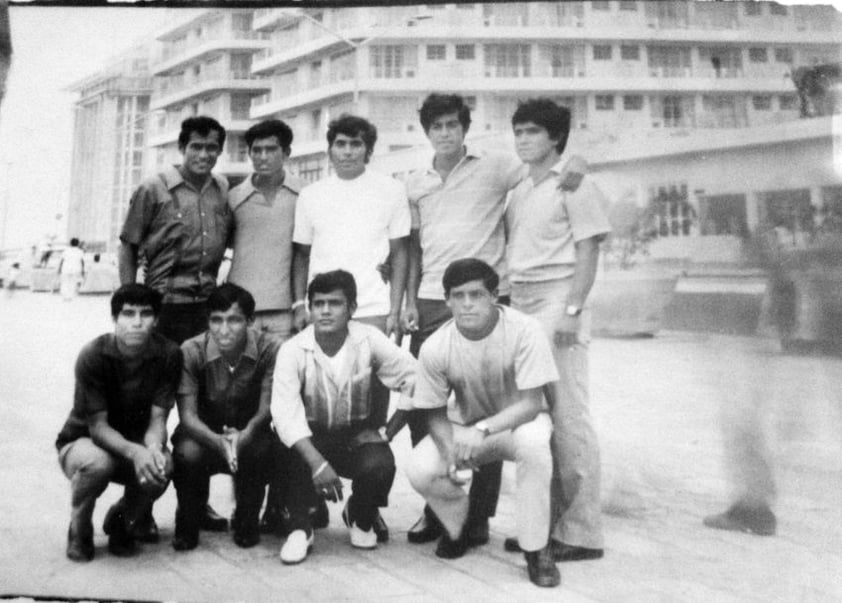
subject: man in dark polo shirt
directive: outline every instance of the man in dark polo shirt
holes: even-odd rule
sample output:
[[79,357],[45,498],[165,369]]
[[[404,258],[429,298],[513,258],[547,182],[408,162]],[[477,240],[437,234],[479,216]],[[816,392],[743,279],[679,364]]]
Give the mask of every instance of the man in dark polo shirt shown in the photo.
[[169,482],[172,466],[171,457],[165,446],[167,415],[173,403],[181,369],[182,355],[177,345],[154,332],[154,327],[161,305],[161,294],[139,283],[119,287],[110,300],[115,332],[101,335],[86,345],[79,354],[75,369],[76,382],[73,408],[56,441],[61,468],[71,481],[71,516],[66,554],[73,561],[90,561],[94,555],[92,516],[96,500],[111,481],[125,485],[124,497],[108,513],[104,529],[109,535],[109,549],[114,555],[125,556],[135,552],[134,534],[138,519],[151,512],[152,503],[164,492]]
[[[226,283],[213,291],[207,301],[208,331],[182,343],[184,366],[177,396],[180,422],[173,436],[175,466],[174,479],[178,499],[173,546],[178,551],[194,549],[199,541],[199,516],[204,502],[202,486],[212,474],[227,473],[233,476],[236,500],[236,508],[232,522],[234,543],[242,547],[252,547],[260,541],[258,519],[264,488],[272,472],[281,472],[290,462],[281,458],[279,468],[275,469],[278,450],[277,436],[271,429],[270,403],[274,365],[279,343],[271,336],[251,328],[256,303],[250,293],[237,285]],[[290,453],[285,448],[280,455]]]
[[[133,194],[120,238],[122,243],[118,253],[120,279],[122,284],[135,282],[140,259],[145,263],[145,283],[163,294],[163,304],[157,327],[159,333],[179,344],[205,330],[206,318],[204,303],[216,283],[219,268],[232,235],[233,219],[227,204],[228,183],[224,176],[211,173],[223,148],[226,132],[216,120],[206,116],[190,117],[182,122],[178,141],[183,163],[144,181]],[[205,529],[226,530],[227,522],[208,507],[202,524]]]

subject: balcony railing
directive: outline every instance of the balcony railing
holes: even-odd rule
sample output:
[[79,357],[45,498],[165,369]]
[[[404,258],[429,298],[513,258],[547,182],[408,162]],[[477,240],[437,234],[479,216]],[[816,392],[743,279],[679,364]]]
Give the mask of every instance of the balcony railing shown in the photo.
[[172,44],[165,46],[161,54],[160,62],[162,62],[186,53],[192,49],[213,42],[219,42],[249,40],[270,40],[270,35],[265,32],[238,30],[231,30],[233,31],[222,32],[204,35],[189,41],[182,41],[176,44]]

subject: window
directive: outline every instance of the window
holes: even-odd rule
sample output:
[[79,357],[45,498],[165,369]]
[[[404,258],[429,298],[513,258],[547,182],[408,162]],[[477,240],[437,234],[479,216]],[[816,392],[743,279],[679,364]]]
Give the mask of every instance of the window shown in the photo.
[[762,110],[771,110],[771,95],[753,95],[752,98],[752,104],[754,109],[759,111]]
[[649,192],[650,202],[655,209],[654,226],[659,237],[671,237],[688,236],[692,234],[692,225],[696,215],[695,208],[688,202],[687,183],[670,183],[661,186],[650,188]]
[[375,78],[408,78],[415,77],[415,69],[417,62],[416,48],[393,45],[384,45],[370,47],[370,64]]
[[621,45],[621,59],[626,60],[635,60],[635,61],[640,59],[639,46],[635,45]]
[[[703,47],[699,49],[699,65],[702,72],[706,71],[715,78],[734,78],[742,76],[742,54],[741,49],[734,47]],[[709,65],[709,70],[705,67]]]
[[757,194],[759,215],[761,224],[776,227],[782,227],[792,234],[812,231],[814,226],[814,209],[811,204],[810,189],[785,189],[781,190],[765,191]]
[[619,9],[622,11],[637,11],[638,9],[636,0],[620,0],[619,5]]
[[694,98],[691,96],[671,95],[657,96],[650,97],[649,102],[652,121],[654,127],[675,128],[692,127],[695,125],[694,106]]
[[691,70],[690,47],[666,46],[648,46],[648,64],[650,71],[650,75],[657,77],[689,77]]
[[779,95],[779,104],[780,110],[796,110],[798,106],[797,96],[793,94],[791,95]]
[[596,110],[607,111],[613,111],[614,107],[614,95],[599,95],[599,94],[595,96],[595,106]]
[[437,44],[433,45],[426,45],[426,57],[428,61],[442,61],[446,59],[446,46],[442,44]]
[[523,44],[488,44],[484,46],[485,52],[485,77],[529,77],[531,73],[531,63],[530,46]]
[[775,57],[775,61],[781,63],[786,63],[791,64],[793,61],[793,54],[791,48],[776,48],[774,51]]
[[763,47],[753,47],[749,49],[749,58],[750,62],[755,63],[766,63],[768,59],[767,53],[767,49]]
[[313,182],[321,178],[323,169],[321,162],[317,159],[302,159],[297,161],[297,169],[298,177],[306,182]]
[[642,110],[643,104],[643,95],[623,95],[623,106],[624,110]]
[[610,11],[610,2],[607,0],[591,0],[591,10],[596,11]]
[[751,0],[744,3],[745,10],[744,13],[748,16],[752,16],[761,15],[761,11],[762,5],[756,0]]
[[770,14],[773,15],[785,16],[789,13],[787,7],[782,5],[775,2],[771,2],[769,6],[770,6]]
[[612,56],[612,47],[609,45],[593,45],[593,56],[594,60],[611,60]]
[[[541,64],[543,68],[539,76],[566,77],[576,77],[578,68],[578,76],[584,75],[584,46],[575,46],[555,44],[548,44],[539,46]],[[549,72],[545,71],[549,66]]]
[[475,46],[472,44],[457,44],[455,47],[455,56],[457,60],[475,60]]
[[246,95],[232,95],[230,102],[231,119],[236,120],[245,120],[249,119],[250,103],[250,97]]

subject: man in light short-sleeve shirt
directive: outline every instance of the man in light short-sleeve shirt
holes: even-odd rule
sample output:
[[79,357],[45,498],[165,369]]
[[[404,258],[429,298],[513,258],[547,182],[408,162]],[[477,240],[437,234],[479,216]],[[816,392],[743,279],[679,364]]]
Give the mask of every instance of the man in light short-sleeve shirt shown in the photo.
[[[424,411],[430,433],[413,449],[407,473],[412,485],[426,500],[445,529],[436,549],[436,556],[456,559],[477,543],[470,539],[467,524],[469,509],[468,493],[461,487],[471,478],[470,471],[490,462],[512,459],[517,464],[516,509],[519,542],[525,551],[530,581],[540,586],[558,586],[560,578],[547,545],[550,523],[550,482],[553,464],[549,444],[552,427],[543,399],[543,388],[558,379],[548,343],[535,319],[496,303],[498,277],[488,263],[470,257],[451,263],[443,277],[446,300],[454,316],[422,345],[413,408]],[[458,421],[448,419],[447,403],[453,392],[453,413]]]
[[[603,548],[600,509],[600,466],[598,442],[588,411],[588,350],[590,317],[586,301],[596,274],[600,242],[611,229],[604,211],[605,198],[596,186],[586,180],[575,192],[561,192],[558,187],[561,171],[561,156],[569,133],[570,112],[547,99],[537,99],[520,104],[512,119],[518,156],[529,166],[529,175],[512,193],[506,213],[507,231],[509,236],[507,253],[512,287],[512,306],[538,319],[551,344],[560,379],[549,392],[554,425],[553,442],[558,471],[553,487],[554,525],[552,547],[556,562],[602,558]],[[506,549],[517,550],[517,543],[507,538]]]

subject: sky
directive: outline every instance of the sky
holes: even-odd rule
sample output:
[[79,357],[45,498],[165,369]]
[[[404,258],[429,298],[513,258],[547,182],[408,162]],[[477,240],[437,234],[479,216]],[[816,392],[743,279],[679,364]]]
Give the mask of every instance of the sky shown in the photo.
[[[15,5],[10,8],[11,31],[14,50],[12,66],[7,82],[7,93],[0,110],[0,249],[28,246],[42,241],[51,234],[65,239],[71,168],[73,117],[72,107],[77,95],[66,90],[67,86],[97,71],[113,56],[177,22],[189,18],[193,10],[169,11],[164,9],[44,7]],[[842,0],[816,2],[834,5],[842,11]],[[780,0],[785,4],[804,3],[791,0]]]

